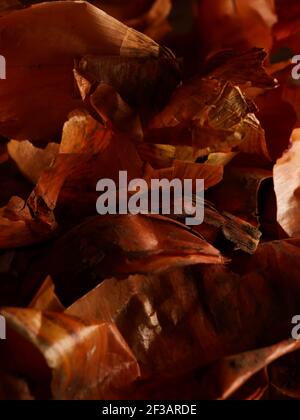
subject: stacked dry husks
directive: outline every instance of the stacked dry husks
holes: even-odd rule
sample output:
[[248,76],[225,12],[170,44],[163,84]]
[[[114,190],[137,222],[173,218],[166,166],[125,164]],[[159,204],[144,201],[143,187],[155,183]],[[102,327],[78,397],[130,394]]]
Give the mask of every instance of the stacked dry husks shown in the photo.
[[[298,52],[300,8],[297,1],[287,0],[291,8],[285,8],[283,1],[263,0],[210,1],[199,0],[197,8],[166,0],[146,1],[131,0],[125,8],[122,1],[56,1],[27,6],[36,2],[17,0],[13,2],[0,1],[0,52],[7,61],[7,79],[1,80],[0,99],[0,306],[7,323],[7,339],[0,342],[0,398],[5,399],[85,399],[142,398],[249,399],[300,398],[298,359],[300,342],[291,339],[292,319],[300,310],[300,287],[298,276],[300,267],[299,130],[300,103],[297,84],[291,78],[291,57]],[[127,171],[129,180],[140,177],[150,184],[153,179],[204,179],[206,192],[204,223],[191,229],[179,215],[96,215],[96,182],[103,177],[118,181],[120,171]],[[185,79],[191,61],[180,62],[164,42],[176,52],[182,49],[181,31],[175,16],[185,11],[190,24],[184,37],[188,57],[198,62],[192,78]]]

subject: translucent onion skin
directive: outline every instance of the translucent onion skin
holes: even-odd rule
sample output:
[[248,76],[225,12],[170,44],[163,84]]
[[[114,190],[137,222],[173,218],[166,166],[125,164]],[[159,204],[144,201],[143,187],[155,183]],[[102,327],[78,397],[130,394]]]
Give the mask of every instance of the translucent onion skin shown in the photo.
[[[75,87],[73,71],[74,61],[86,55],[107,56],[113,57],[107,68],[113,70],[116,58],[122,57],[123,63],[128,59],[126,74],[130,73],[137,74],[140,67],[148,58],[153,64],[155,71],[150,67],[148,72],[142,72],[141,86],[147,86],[151,79],[151,90],[160,92],[163,87],[169,97],[180,80],[177,64],[172,55],[147,36],[125,25],[91,4],[84,2],[65,1],[41,3],[24,9],[17,10],[0,17],[0,50],[7,63],[7,78],[1,82],[0,105],[0,134],[6,137],[18,139],[28,139],[32,141],[47,141],[58,137],[69,113],[83,104],[80,95]],[[138,98],[143,92],[138,91],[135,85],[129,86],[133,79],[118,79],[118,88],[123,89],[123,84],[130,84],[125,88],[137,93]],[[163,63],[167,60],[171,61],[167,66]],[[153,102],[161,101],[161,95]],[[163,56],[162,66],[158,62]],[[163,78],[161,72],[166,74]],[[133,102],[139,102],[133,98]]]

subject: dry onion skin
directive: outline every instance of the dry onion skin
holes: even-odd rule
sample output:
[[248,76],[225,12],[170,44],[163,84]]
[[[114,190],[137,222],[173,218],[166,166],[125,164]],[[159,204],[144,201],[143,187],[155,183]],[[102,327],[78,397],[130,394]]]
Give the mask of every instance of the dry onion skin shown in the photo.
[[[164,0],[130,0],[60,1],[0,0],[0,54],[6,58],[7,78],[0,81],[0,313],[6,320],[7,340],[0,340],[0,399],[35,400],[41,399],[64,400],[164,399],[173,400],[267,400],[300,398],[299,341],[294,338],[300,327],[292,323],[300,308],[299,272],[300,268],[299,82],[292,77],[292,58],[300,44],[300,6],[297,0],[223,0],[187,2]],[[127,171],[128,181],[138,178],[149,188],[154,180],[192,180],[194,203],[197,179],[204,179],[204,223],[192,227],[186,225],[187,212],[164,214],[161,207],[156,214],[96,214],[97,181],[109,177],[119,189],[119,171]]]

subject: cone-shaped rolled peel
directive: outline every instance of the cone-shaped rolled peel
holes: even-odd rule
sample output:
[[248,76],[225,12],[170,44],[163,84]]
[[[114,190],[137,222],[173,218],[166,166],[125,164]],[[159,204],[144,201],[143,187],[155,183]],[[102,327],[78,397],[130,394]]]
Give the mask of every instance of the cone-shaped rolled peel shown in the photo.
[[130,60],[150,58],[156,60],[160,55],[160,46],[145,35],[138,32],[111,17],[98,8],[84,1],[56,1],[39,4],[10,13],[0,18],[0,46],[1,54],[6,58],[7,76],[6,80],[1,80],[0,111],[1,115],[0,126],[0,134],[18,139],[41,140],[48,140],[58,135],[69,112],[80,105],[81,101],[79,93],[75,88],[73,73],[74,60],[89,54],[101,56],[112,56]]

